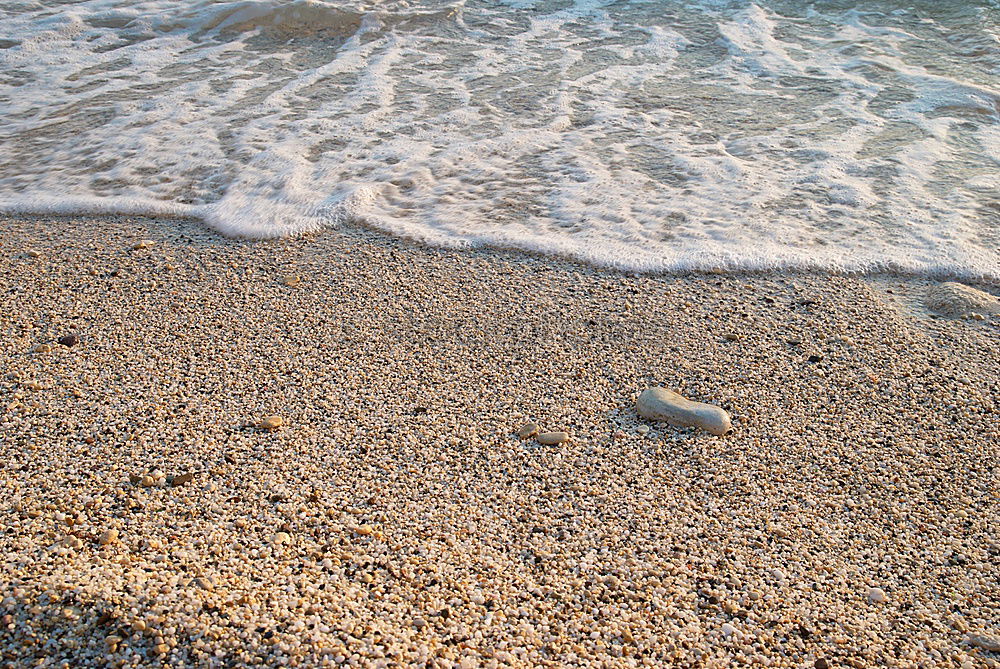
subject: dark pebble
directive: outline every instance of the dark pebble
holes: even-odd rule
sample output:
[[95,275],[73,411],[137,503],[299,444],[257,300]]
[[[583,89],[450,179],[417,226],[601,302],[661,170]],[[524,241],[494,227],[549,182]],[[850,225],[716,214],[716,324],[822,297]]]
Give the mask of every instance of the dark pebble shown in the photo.
[[829,662],[824,658],[820,658],[815,661],[814,665],[815,669],[829,669]]
[[64,346],[71,347],[79,343],[80,339],[78,335],[74,334],[62,336],[59,340],[58,338],[58,343]]
[[195,474],[191,472],[179,475],[172,478],[170,482],[171,486],[179,486],[189,482],[194,478]]
[[814,354],[808,357],[808,362],[813,363],[817,363],[823,360],[823,356]]

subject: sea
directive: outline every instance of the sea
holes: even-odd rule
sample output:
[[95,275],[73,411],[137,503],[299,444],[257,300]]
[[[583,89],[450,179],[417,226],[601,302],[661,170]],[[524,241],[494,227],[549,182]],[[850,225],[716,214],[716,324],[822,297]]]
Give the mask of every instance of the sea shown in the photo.
[[307,234],[342,225],[361,225],[435,246],[522,248],[627,271],[802,269],[845,272],[895,272],[1000,280],[1000,5],[997,0],[354,0],[0,0],[0,212],[75,215],[116,214],[192,217],[227,235],[262,239]]

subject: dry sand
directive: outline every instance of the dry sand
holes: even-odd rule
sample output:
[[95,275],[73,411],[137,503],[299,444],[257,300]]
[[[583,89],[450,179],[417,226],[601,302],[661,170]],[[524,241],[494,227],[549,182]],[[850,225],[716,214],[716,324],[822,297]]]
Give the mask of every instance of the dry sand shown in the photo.
[[[136,219],[58,220],[22,218],[1,220],[0,535],[0,657],[6,666],[241,665],[480,666],[1000,666],[1000,581],[998,492],[1000,320],[934,318],[914,306],[931,283],[913,279],[778,274],[630,277],[565,262],[501,252],[433,250],[349,228],[306,239],[251,243],[220,239],[187,222]],[[729,409],[736,429],[725,437],[639,421],[632,406],[640,390],[658,384]],[[546,447],[513,434],[526,420],[573,435],[570,443]],[[253,427],[270,414],[285,422],[273,432]],[[56,342],[70,333],[80,337],[71,348]]]

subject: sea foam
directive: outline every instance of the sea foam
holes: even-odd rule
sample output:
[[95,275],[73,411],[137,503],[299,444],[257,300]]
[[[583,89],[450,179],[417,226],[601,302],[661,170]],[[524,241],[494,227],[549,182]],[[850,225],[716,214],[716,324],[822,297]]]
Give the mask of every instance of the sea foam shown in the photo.
[[851,271],[894,270],[998,279],[1000,275],[1000,55],[996,2],[860,3],[853,9],[840,2],[691,2],[573,0],[326,2],[315,0],[175,3],[164,0],[90,0],[85,2],[8,4],[0,8],[0,211],[25,213],[113,213],[197,217],[224,234],[264,238],[301,234],[353,221],[440,246],[513,246],[630,270],[814,268]]

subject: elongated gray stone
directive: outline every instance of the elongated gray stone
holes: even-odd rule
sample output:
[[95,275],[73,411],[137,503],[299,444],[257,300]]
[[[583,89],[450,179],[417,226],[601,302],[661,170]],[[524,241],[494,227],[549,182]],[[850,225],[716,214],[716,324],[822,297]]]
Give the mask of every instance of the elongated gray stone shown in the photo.
[[636,407],[638,415],[651,420],[664,421],[676,426],[686,427],[692,426],[704,429],[716,435],[723,435],[732,429],[731,419],[728,413],[720,407],[700,402],[692,401],[673,391],[658,387],[644,390],[638,398]]

